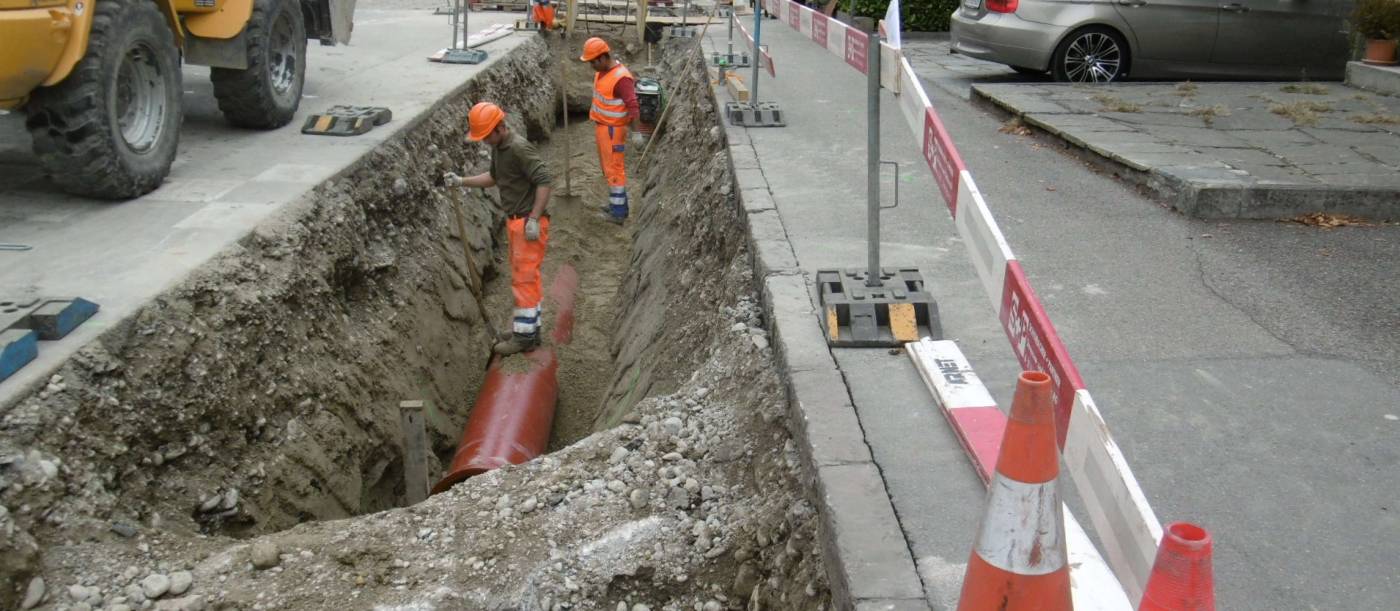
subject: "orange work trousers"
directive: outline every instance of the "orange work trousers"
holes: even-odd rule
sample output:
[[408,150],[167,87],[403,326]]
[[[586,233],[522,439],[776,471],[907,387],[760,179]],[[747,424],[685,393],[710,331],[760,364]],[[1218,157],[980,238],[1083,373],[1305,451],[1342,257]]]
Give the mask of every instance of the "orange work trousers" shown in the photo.
[[530,335],[538,333],[540,325],[542,298],[542,286],[541,267],[545,254],[548,238],[549,216],[540,218],[540,234],[537,241],[528,241],[525,236],[526,217],[516,217],[507,219],[507,227],[512,290],[514,299],[513,332],[517,334]]
[[552,30],[554,26],[555,13],[555,9],[551,6],[535,4],[533,10],[533,20],[538,23],[543,30]]
[[626,192],[625,154],[628,131],[628,126],[612,126],[595,123],[595,134],[601,166],[609,188],[609,205],[612,216],[625,219],[628,215],[628,200]]

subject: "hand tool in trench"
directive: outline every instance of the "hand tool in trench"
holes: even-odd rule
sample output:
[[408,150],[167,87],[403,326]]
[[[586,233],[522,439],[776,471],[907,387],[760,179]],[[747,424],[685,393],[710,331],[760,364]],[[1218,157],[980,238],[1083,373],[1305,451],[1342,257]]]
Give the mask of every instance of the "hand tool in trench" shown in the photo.
[[566,32],[566,44],[562,46],[559,63],[560,69],[560,104],[563,117],[563,146],[564,160],[563,167],[564,171],[565,187],[563,195],[565,199],[572,200],[577,198],[572,188],[571,163],[571,136],[569,128],[569,111],[567,101],[567,83],[566,66],[571,39],[571,35]]
[[[648,140],[647,144],[638,162],[638,167],[644,162],[655,141],[660,135],[665,120],[669,113],[670,108],[674,106],[679,93],[679,88],[675,88],[677,94],[672,100],[662,111],[653,130],[653,134],[652,138]],[[693,63],[700,54],[701,45],[705,38],[710,22],[708,17],[699,35],[695,37],[689,62]]]
[[492,349],[499,338],[497,329],[492,323],[487,311],[484,299],[483,280],[474,262],[471,252],[471,248],[468,238],[464,213],[465,200],[460,193],[460,187],[448,184],[447,188],[452,190],[454,214],[465,261],[468,271],[467,282],[470,294],[474,298],[483,325],[487,328],[487,332],[492,344],[488,349]]

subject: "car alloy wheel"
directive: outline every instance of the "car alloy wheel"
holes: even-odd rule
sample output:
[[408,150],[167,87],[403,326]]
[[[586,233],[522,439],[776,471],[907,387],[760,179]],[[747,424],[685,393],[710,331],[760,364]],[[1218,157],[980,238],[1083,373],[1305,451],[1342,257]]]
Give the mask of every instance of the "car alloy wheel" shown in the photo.
[[1116,40],[1107,34],[1100,32],[1085,32],[1072,40],[1063,56],[1063,71],[1068,81],[1083,83],[1102,83],[1116,80],[1120,77],[1124,59],[1124,51]]

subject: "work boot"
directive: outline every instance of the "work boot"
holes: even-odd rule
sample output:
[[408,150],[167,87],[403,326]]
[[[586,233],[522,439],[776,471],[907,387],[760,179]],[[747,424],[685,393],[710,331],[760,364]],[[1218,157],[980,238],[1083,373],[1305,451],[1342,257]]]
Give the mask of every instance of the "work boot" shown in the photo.
[[604,220],[617,225],[624,225],[627,217],[625,210],[623,216],[619,216],[615,214],[612,206],[608,204],[604,204],[598,208]]
[[503,356],[507,356],[523,352],[529,352],[540,346],[540,341],[538,333],[525,335],[527,334],[514,333],[509,339],[496,343],[492,350],[496,353]]

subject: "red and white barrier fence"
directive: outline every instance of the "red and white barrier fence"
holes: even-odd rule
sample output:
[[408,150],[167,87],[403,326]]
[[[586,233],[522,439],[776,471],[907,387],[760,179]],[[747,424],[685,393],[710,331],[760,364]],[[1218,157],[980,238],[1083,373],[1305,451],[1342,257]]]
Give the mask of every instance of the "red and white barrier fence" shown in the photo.
[[762,61],[771,77],[776,78],[775,65],[771,55],[766,47],[762,48],[756,47],[753,36],[744,27],[741,20],[736,16],[731,13],[730,17],[734,22],[744,39],[754,58],[754,61]]
[[[1020,261],[1011,250],[912,67],[897,49],[881,44],[882,84],[896,95],[903,114],[963,240],[977,274],[995,310],[1022,369],[1047,372],[1054,384],[1056,422],[1066,468],[1083,501],[1112,571],[1095,572],[1104,563],[1090,541],[1072,518],[1067,520],[1072,556],[1077,553],[1088,560],[1075,579],[1114,579],[1132,602],[1140,599],[1162,535],[1162,527],[1116,443],[1028,279]],[[766,10],[864,74],[870,35],[789,0],[762,0]],[[1005,423],[988,396],[977,395],[978,406],[957,405],[948,418],[983,476],[993,463]],[[1125,601],[1106,595],[1103,608],[1130,608]],[[910,344],[910,357],[921,358],[918,345]],[[958,365],[969,371],[964,358]]]

